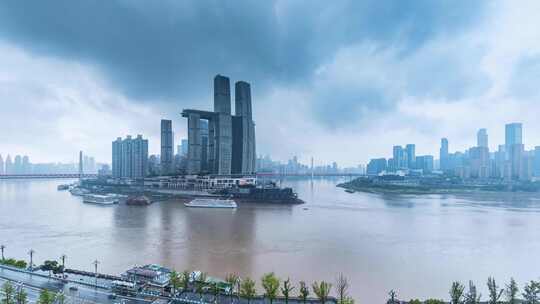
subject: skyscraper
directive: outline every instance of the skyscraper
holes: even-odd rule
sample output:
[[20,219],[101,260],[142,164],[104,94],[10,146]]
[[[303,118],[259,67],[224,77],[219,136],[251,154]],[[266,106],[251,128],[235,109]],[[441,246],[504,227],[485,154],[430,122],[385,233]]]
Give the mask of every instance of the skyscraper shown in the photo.
[[112,143],[112,157],[113,177],[118,178],[140,179],[145,177],[148,172],[148,140],[142,138],[142,135],[138,135],[134,140],[131,136],[127,136],[123,141],[120,137]]
[[509,164],[510,172],[510,178],[515,179],[519,179],[520,175],[520,171],[522,168],[522,161],[524,149],[522,142],[522,123],[511,123],[505,125],[505,143],[507,154],[507,159]]
[[447,138],[442,138],[441,141],[440,153],[439,155],[440,167],[441,171],[448,171],[450,167],[449,160],[449,146]]
[[4,163],[4,161],[1,154],[0,155],[0,175],[5,174]]
[[22,173],[25,174],[30,174],[31,172],[31,166],[29,158],[26,154],[22,159]]
[[218,74],[214,79],[214,112],[219,113],[231,115],[231,102],[230,85],[230,81],[228,77],[222,76]]
[[254,123],[252,119],[251,91],[250,84],[244,81],[240,81],[235,84],[235,115],[233,118],[233,150],[232,173],[241,174],[247,174],[254,173],[256,168],[255,167],[256,153],[255,148],[255,132]]
[[173,141],[172,122],[171,120],[166,120],[162,119],[161,122],[161,173],[165,175],[172,174],[174,171],[173,157],[174,155],[173,147],[174,145]]
[[477,146],[479,147],[483,147],[488,148],[488,137],[487,130],[484,128],[480,129],[479,129],[477,133]]
[[22,174],[22,157],[20,155],[16,155],[14,161],[14,173],[17,174]]
[[416,159],[415,148],[415,144],[407,144],[406,147],[407,164],[407,168],[411,169],[415,169]]
[[255,173],[256,150],[255,141],[255,125],[252,119],[251,102],[251,93],[249,83],[242,81],[236,83],[235,88],[236,92],[235,99],[235,116],[231,115],[231,104],[229,78],[219,75],[214,78],[214,112],[189,109],[183,109],[182,116],[188,118],[188,149],[187,174],[198,174],[204,172],[221,175]]
[[393,168],[391,169],[397,170],[401,169],[405,167],[404,160],[405,160],[404,153],[402,146],[394,146],[393,149]]
[[511,123],[505,125],[505,145],[508,147],[515,144],[522,144],[522,124],[520,123]]
[[16,173],[14,171],[13,164],[11,158],[12,157],[8,154],[5,161],[5,173],[8,174],[12,174]]

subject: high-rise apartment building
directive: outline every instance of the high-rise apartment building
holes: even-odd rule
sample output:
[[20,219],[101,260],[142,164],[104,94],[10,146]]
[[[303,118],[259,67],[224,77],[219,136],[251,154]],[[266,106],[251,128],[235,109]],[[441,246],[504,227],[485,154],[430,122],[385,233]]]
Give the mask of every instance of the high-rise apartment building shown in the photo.
[[12,161],[11,156],[8,154],[5,161],[5,173],[8,174],[15,174],[14,169]]
[[123,141],[120,137],[112,143],[112,159],[113,177],[118,178],[140,179],[146,177],[148,170],[148,140],[142,138],[142,135],[138,135],[135,139],[128,135]]
[[488,137],[487,130],[484,128],[480,129],[479,129],[477,133],[477,146],[479,147],[483,147],[488,148]]
[[160,159],[161,165],[161,174],[166,175],[174,173],[174,153],[173,146],[174,148],[172,125],[172,121],[163,119],[161,122],[161,152],[160,156],[161,160]]
[[3,159],[1,153],[0,155],[0,175],[5,174],[4,160]]

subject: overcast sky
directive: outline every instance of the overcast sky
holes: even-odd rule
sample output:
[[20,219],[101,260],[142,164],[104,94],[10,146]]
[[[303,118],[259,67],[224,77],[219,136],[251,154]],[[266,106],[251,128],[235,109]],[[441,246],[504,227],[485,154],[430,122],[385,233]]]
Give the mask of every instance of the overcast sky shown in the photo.
[[526,149],[540,143],[540,1],[359,1],[186,1],[33,1],[0,1],[0,155],[28,154],[33,162],[56,161],[75,161],[80,149],[104,162],[110,162],[111,141],[120,136],[141,134],[150,139],[150,153],[159,153],[160,118],[172,119],[176,142],[186,136],[186,122],[179,114],[183,108],[211,109],[213,104],[212,78],[218,73],[229,76],[232,82],[243,80],[251,83],[258,152],[284,160],[296,155],[306,163],[312,155],[317,163],[336,161],[341,165],[364,163],[371,157],[389,157],[394,144],[416,143],[417,154],[437,154],[440,137],[448,137],[451,151],[462,150],[475,144],[476,129],[488,128],[491,150],[503,142],[505,122],[523,121]]

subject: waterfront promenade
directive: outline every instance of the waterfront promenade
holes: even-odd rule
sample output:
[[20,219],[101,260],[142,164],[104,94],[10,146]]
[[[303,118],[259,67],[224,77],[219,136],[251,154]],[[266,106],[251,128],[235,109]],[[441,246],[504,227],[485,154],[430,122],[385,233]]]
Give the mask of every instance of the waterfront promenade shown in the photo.
[[[114,294],[111,289],[111,281],[103,278],[99,279],[75,275],[71,275],[69,279],[65,279],[3,265],[0,265],[0,286],[9,281],[14,285],[23,288],[27,293],[30,304],[37,303],[41,290],[48,290],[57,293],[63,293],[71,303],[79,302],[93,303],[116,304],[120,303],[125,304],[171,303],[180,304],[229,304],[233,303],[242,304],[264,304],[270,301],[262,296],[256,296],[250,300],[244,299],[234,295],[229,295],[223,294],[215,295],[207,293],[200,294],[193,291],[184,291],[180,292],[175,296],[164,296],[143,290],[139,291],[135,296],[124,296]],[[311,304],[320,303],[319,300],[312,298],[306,300],[305,302],[297,298],[290,298],[287,303],[294,304]],[[272,302],[276,304],[285,304],[285,299],[278,297]],[[335,298],[330,298],[326,303],[336,303]]]

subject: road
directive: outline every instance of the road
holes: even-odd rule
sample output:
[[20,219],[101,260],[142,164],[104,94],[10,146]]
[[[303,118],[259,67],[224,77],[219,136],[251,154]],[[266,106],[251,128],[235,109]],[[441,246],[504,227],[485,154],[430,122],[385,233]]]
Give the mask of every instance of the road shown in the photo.
[[110,292],[80,284],[71,282],[65,283],[60,280],[30,273],[14,271],[0,266],[0,283],[3,284],[7,281],[11,281],[15,285],[20,283],[28,294],[28,298],[31,303],[36,302],[42,289],[45,289],[56,292],[63,292],[68,299],[77,300],[72,302],[90,303],[111,304],[121,303],[132,304],[148,304],[153,301],[139,298],[125,297],[118,296],[116,299],[109,299]]

